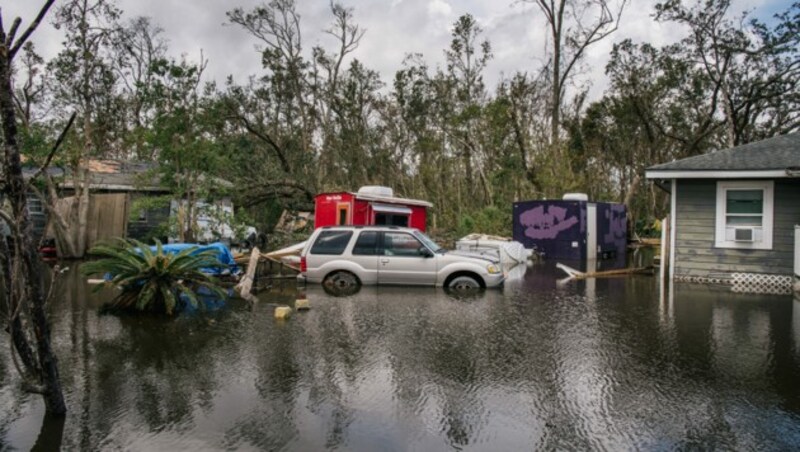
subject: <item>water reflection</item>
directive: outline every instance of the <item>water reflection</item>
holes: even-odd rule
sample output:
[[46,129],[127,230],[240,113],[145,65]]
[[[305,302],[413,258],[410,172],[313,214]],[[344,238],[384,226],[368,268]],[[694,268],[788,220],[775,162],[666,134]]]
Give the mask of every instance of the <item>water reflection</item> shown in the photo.
[[788,297],[733,294],[723,288],[676,284],[663,300],[654,277],[613,278],[556,283],[563,274],[552,266],[536,265],[510,278],[503,290],[485,290],[466,297],[431,288],[363,287],[358,292],[331,296],[320,285],[306,288],[312,310],[296,313],[288,322],[275,322],[271,314],[276,304],[291,304],[297,294],[292,284],[276,287],[251,309],[244,301],[215,312],[199,312],[173,320],[97,315],[97,307],[113,293],[91,294],[76,272],[62,280],[64,298],[53,305],[54,337],[71,412],[62,426],[43,421],[39,399],[19,393],[6,348],[0,348],[0,401],[6,409],[0,415],[0,449],[59,444],[65,449],[110,449],[397,450],[469,449],[473,450],[713,448],[734,449],[788,449],[800,441],[800,302]]

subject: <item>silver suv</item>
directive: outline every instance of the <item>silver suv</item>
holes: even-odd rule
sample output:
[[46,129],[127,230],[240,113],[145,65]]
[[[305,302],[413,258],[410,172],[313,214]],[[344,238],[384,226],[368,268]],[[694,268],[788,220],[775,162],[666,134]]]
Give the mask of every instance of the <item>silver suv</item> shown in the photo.
[[354,285],[369,285],[382,284],[442,286],[456,289],[489,288],[501,286],[506,276],[499,259],[480,254],[456,251],[446,251],[417,229],[387,226],[336,226],[319,228],[311,236],[301,254],[301,280],[341,288]]

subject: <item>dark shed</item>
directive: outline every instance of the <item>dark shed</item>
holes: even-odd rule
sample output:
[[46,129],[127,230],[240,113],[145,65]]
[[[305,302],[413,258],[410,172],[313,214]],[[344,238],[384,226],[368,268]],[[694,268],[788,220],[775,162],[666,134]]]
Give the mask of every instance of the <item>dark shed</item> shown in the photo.
[[627,241],[627,210],[623,204],[600,202],[589,202],[587,196],[567,194],[563,200],[536,200],[516,202],[513,206],[513,238],[527,248],[543,254],[545,258],[579,261],[599,259],[613,259],[624,254]]

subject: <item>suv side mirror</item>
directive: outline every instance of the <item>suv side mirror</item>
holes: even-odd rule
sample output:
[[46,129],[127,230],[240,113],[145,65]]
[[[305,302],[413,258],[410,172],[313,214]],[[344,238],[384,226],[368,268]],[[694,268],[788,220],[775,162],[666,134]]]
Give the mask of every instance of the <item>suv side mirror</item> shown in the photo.
[[421,247],[420,247],[418,251],[421,256],[428,258],[433,257],[434,255],[429,249],[423,246]]

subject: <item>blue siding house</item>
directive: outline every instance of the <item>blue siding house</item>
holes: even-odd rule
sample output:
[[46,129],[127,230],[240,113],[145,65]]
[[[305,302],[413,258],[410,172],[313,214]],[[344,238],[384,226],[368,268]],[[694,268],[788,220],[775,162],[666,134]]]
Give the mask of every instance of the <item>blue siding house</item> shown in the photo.
[[646,177],[669,192],[671,199],[668,274],[673,280],[737,284],[741,282],[790,288],[795,270],[795,225],[800,224],[800,133],[793,133],[651,167],[646,170]]

